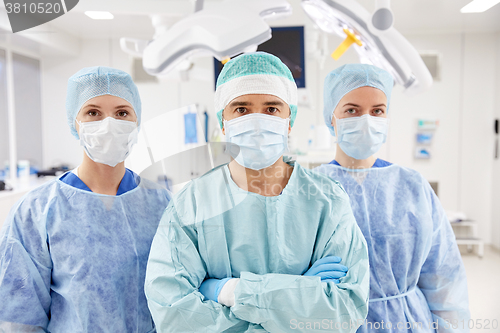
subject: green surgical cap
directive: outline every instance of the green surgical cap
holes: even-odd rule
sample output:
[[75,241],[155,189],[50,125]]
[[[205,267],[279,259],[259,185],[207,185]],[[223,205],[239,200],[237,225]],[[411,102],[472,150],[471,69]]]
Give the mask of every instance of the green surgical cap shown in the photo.
[[221,129],[223,127],[222,118],[223,109],[234,99],[240,96],[251,94],[264,94],[273,95],[280,98],[290,106],[290,123],[292,127],[297,113],[297,87],[289,68],[276,56],[263,52],[249,53],[243,54],[234,58],[225,64],[217,80],[215,96],[215,108]]

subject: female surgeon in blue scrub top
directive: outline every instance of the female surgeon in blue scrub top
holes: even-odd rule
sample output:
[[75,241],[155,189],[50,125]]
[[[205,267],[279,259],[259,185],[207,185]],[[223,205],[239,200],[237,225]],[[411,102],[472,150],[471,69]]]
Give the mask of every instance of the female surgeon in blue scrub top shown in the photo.
[[331,72],[325,80],[324,97],[324,116],[326,124],[337,138],[338,145],[335,159],[330,164],[320,166],[316,171],[328,175],[341,183],[349,196],[354,214],[368,244],[371,274],[369,312],[365,323],[357,332],[465,332],[469,317],[467,286],[464,268],[451,226],[437,197],[424,177],[416,171],[375,158],[375,154],[386,139],[388,124],[387,114],[393,83],[390,73],[373,66],[356,64],[343,66]]
[[154,328],[143,288],[150,246],[162,214],[170,199],[168,192],[125,168],[124,161],[136,140],[141,118],[141,103],[137,88],[128,74],[122,71],[105,67],[84,68],[69,79],[66,104],[68,121],[72,134],[79,140],[85,151],[82,164],[74,170],[28,193],[13,207],[2,230],[0,243],[0,332],[152,332]]

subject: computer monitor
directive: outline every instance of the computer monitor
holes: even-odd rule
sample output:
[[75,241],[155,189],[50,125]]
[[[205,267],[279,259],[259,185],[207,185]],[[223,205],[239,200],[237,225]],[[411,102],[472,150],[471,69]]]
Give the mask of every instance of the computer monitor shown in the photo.
[[[272,38],[269,40],[258,46],[258,51],[263,51],[274,55],[281,59],[288,67],[291,71],[298,88],[305,88],[305,63],[304,40],[304,26],[296,26],[292,27],[272,27]],[[220,61],[214,58],[215,82],[223,67]]]

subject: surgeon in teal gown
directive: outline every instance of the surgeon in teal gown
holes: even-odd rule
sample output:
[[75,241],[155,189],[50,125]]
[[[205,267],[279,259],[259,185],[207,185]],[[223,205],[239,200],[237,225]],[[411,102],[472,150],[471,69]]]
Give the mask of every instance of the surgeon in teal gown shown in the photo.
[[0,332],[18,333],[35,332],[68,333],[124,332],[147,333],[155,330],[144,292],[146,265],[152,240],[163,212],[169,202],[170,194],[154,183],[142,178],[124,166],[123,160],[130,151],[130,144],[141,118],[141,104],[137,88],[128,74],[116,69],[104,67],[84,68],[69,79],[68,85],[67,116],[73,136],[80,138],[85,151],[82,163],[78,168],[50,181],[25,195],[12,209],[3,227],[0,238]]
[[371,272],[369,310],[366,322],[357,332],[467,332],[470,319],[466,275],[453,231],[439,200],[426,179],[417,171],[373,157],[385,140],[388,122],[387,115],[393,83],[392,76],[387,72],[371,65],[349,64],[332,71],[325,80],[324,103],[324,115],[326,124],[337,138],[338,144],[335,158],[331,163],[320,166],[314,171],[327,175],[341,183],[349,196],[354,214],[368,244]]
[[[231,163],[216,168],[190,183],[175,195],[163,216],[153,242],[148,264],[145,289],[149,304],[158,332],[354,332],[366,316],[369,274],[366,243],[354,219],[346,193],[339,184],[324,176],[303,168],[297,163],[284,163],[283,156],[288,134],[296,114],[296,87],[289,69],[276,57],[262,52],[240,56],[228,62],[219,76],[215,104],[227,141],[241,147]],[[318,259],[338,257],[348,271],[336,279],[324,280],[320,276],[307,274]],[[213,281],[217,283],[229,278],[216,297],[209,297],[203,286]]]

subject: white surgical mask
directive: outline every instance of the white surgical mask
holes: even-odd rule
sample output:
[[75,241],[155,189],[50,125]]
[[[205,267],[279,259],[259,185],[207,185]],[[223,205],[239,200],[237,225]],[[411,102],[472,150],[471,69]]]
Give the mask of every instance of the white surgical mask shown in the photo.
[[260,114],[250,114],[228,121],[224,120],[224,125],[227,141],[235,146],[229,146],[229,153],[235,159],[237,163],[249,169],[258,170],[268,167],[275,163],[283,154],[287,149],[289,122],[289,118],[283,119],[275,116]]
[[136,122],[122,120],[118,120],[112,117],[108,117],[101,121],[79,122],[79,129],[80,145],[83,146],[86,153],[93,161],[114,167],[119,163],[124,161],[129,154],[133,145],[137,142],[138,131]]
[[366,159],[376,153],[380,148],[382,144],[386,142],[389,120],[386,118],[371,116],[367,114],[359,117],[353,117],[338,119],[336,117],[336,131],[337,141],[341,149],[349,156],[359,160]]

